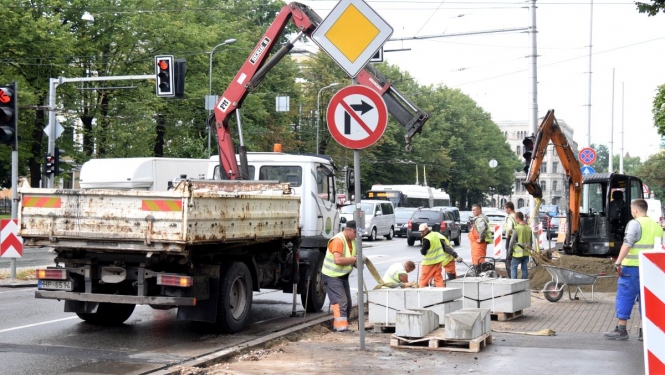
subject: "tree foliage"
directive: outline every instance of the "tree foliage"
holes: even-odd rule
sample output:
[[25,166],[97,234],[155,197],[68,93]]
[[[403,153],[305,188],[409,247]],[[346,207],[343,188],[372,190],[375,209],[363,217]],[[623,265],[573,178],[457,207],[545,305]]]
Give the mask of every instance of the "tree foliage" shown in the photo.
[[[606,145],[600,144],[601,145],[592,144],[591,147],[595,150],[597,155],[596,160],[592,167],[593,167],[596,173],[605,173],[609,171],[609,149]],[[624,174],[630,175],[634,175],[642,163],[639,156],[632,157],[632,156],[626,157],[624,154]],[[620,169],[620,154],[613,154],[613,172],[618,173]]]
[[652,110],[654,121],[654,126],[658,129],[658,133],[662,136],[665,136],[665,84],[658,86],[656,95],[653,101]]
[[665,12],[665,0],[653,0],[649,3],[636,2],[635,3],[639,12],[648,14],[648,16],[654,16],[661,12]]
[[653,155],[637,168],[635,175],[640,178],[641,178],[644,183],[649,186],[650,190],[655,194],[656,199],[665,199],[665,175],[662,170],[665,170],[665,153],[659,153]]

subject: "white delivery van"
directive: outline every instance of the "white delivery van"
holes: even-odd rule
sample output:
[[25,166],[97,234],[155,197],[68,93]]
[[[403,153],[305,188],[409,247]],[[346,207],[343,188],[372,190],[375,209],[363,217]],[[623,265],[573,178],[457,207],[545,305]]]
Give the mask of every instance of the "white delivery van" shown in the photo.
[[[390,241],[394,237],[396,222],[394,211],[394,207],[391,201],[371,200],[361,200],[361,209],[363,213],[365,226],[362,229],[362,237],[368,238],[368,240],[372,241],[376,240],[378,236],[383,236]],[[340,211],[342,217],[348,221],[353,220],[355,209],[355,205],[348,205],[342,207]]]
[[123,158],[93,159],[83,164],[81,171],[79,183],[82,189],[108,189],[131,190],[164,191],[168,190],[169,183],[185,174],[189,179],[204,179],[208,169],[209,159],[160,158],[156,157],[147,157],[145,158]]

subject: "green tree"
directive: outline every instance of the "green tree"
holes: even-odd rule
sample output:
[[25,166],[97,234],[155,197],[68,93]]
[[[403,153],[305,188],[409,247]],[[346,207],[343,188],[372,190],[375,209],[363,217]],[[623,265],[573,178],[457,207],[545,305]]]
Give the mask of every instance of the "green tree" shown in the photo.
[[654,126],[658,129],[658,133],[662,136],[665,136],[665,84],[658,86],[656,95],[653,101],[652,110],[654,121]]
[[665,0],[651,0],[651,2],[649,3],[635,2],[637,8],[640,13],[646,13],[650,16],[654,16],[661,12],[665,12]]
[[650,190],[654,192],[656,199],[665,199],[665,174],[661,171],[665,170],[665,153],[659,153],[653,155],[649,158],[641,165],[636,170],[635,175],[640,178],[643,182],[649,186]]

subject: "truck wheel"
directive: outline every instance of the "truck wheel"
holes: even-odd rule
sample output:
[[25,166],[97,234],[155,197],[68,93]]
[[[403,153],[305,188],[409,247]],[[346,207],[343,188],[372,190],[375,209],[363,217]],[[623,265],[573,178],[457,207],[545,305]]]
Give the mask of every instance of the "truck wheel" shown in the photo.
[[409,237],[408,239],[407,237],[407,242],[408,246],[413,246],[415,243],[415,239],[411,237]]
[[325,254],[321,253],[318,258],[317,263],[314,270],[312,270],[308,293],[310,294],[308,296],[306,292],[301,294],[301,301],[303,306],[307,312],[316,312],[321,311],[326,299],[326,293],[322,276],[322,268]]
[[453,240],[454,246],[460,246],[461,242],[461,233],[460,233],[457,238]]
[[241,262],[229,262],[223,267],[220,273],[220,287],[218,299],[217,316],[216,326],[220,332],[227,333],[237,333],[244,329],[248,321],[253,297],[253,288],[251,275],[249,270],[245,264]]
[[394,236],[394,227],[391,226],[390,230],[389,231],[388,235],[387,235],[384,237],[388,240],[392,240]]
[[124,323],[133,313],[135,306],[134,304],[99,303],[99,305],[96,313],[77,313],[80,319],[92,324],[101,325],[118,325]]
[[560,300],[562,298],[563,294],[563,288],[560,289],[562,290],[558,290],[561,286],[557,285],[556,281],[549,281],[549,282],[545,284],[543,289],[544,291],[544,296],[548,301],[552,302],[556,302]]

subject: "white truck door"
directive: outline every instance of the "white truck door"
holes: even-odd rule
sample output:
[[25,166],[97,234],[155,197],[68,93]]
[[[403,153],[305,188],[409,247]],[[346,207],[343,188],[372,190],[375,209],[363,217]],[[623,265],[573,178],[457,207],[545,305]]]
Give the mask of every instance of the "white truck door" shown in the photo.
[[327,238],[332,238],[337,232],[339,220],[339,214],[337,209],[335,185],[334,172],[330,166],[319,164],[315,169],[311,170],[315,184],[315,189],[309,190],[311,197],[316,203],[316,228],[317,234]]

